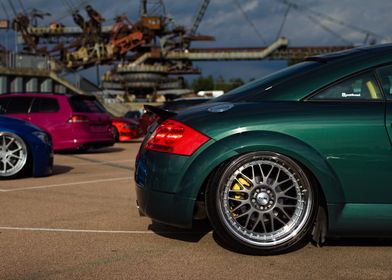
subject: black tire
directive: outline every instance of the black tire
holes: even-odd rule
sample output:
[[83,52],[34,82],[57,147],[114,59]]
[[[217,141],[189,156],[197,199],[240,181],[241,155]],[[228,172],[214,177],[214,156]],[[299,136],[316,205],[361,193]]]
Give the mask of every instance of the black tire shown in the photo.
[[318,188],[300,165],[291,159],[283,155],[269,152],[253,152],[241,156],[219,167],[210,178],[206,193],[206,201],[208,216],[216,234],[220,237],[221,241],[230,249],[241,253],[259,255],[268,255],[284,253],[300,248],[309,242],[311,233],[315,220],[318,207]]
[[119,133],[118,129],[114,126],[113,125],[113,130],[114,140],[115,142],[119,142]]

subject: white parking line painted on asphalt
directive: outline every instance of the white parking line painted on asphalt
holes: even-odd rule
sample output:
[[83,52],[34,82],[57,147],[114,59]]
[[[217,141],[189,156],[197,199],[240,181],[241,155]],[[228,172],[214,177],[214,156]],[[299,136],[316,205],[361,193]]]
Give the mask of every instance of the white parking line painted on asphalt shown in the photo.
[[122,181],[131,180],[131,176],[127,177],[113,178],[106,179],[103,179],[87,181],[83,181],[66,183],[58,184],[47,185],[28,187],[19,188],[5,189],[0,189],[0,192],[9,192],[22,191],[29,190],[42,189],[58,187],[69,186],[79,185],[97,183],[102,183],[116,181]]
[[30,231],[51,232],[60,232],[81,233],[100,233],[121,234],[151,234],[155,232],[149,230],[145,231],[131,231],[111,230],[98,230],[78,229],[66,229],[46,228],[38,228],[18,227],[14,227],[0,226],[0,230],[4,230],[23,231]]
[[[21,231],[47,232],[71,233],[93,233],[116,234],[163,234],[167,233],[174,234],[188,234],[192,235],[202,233],[200,232],[194,231],[196,232],[188,231],[189,232],[183,231],[185,232],[177,231],[173,232],[167,231],[154,231],[148,230],[142,231],[144,230],[138,231],[110,230],[100,230],[78,229],[67,229],[45,228],[38,228],[20,227],[0,226],[0,230]],[[212,231],[209,231],[208,234],[212,234]]]

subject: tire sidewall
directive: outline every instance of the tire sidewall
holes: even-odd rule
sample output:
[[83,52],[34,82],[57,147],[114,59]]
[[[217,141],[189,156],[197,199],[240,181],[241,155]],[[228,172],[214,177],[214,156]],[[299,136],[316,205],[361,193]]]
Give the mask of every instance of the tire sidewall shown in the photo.
[[[296,162],[285,155],[264,151],[254,152],[242,155],[227,162],[221,165],[210,177],[207,188],[206,195],[207,214],[216,233],[222,240],[224,244],[226,244],[228,248],[236,251],[242,253],[258,255],[265,255],[278,254],[292,251],[301,247],[307,243],[316,217],[318,206],[318,189],[314,181],[308,172]],[[234,171],[243,165],[249,162],[258,160],[267,156],[278,156],[281,160],[288,161],[290,165],[295,166],[298,176],[307,183],[312,192],[312,197],[309,215],[307,217],[307,221],[304,223],[296,236],[278,245],[264,246],[259,246],[248,243],[239,238],[229,229],[224,220],[223,214],[220,205],[221,190],[225,187]]]

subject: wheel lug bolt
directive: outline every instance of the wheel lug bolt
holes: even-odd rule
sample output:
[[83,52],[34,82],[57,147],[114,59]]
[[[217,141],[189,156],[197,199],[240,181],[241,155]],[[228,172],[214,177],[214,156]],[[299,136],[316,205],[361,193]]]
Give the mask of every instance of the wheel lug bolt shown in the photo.
[[251,200],[253,203],[257,201],[254,199]]
[[259,209],[264,210],[264,207],[262,206],[259,207],[261,208]]

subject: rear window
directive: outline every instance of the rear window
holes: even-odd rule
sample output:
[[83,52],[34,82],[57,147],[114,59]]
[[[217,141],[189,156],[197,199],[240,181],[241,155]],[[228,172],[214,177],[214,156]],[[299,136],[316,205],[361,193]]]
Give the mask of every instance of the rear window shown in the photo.
[[219,97],[215,98],[212,102],[231,102],[254,101],[261,101],[265,95],[269,93],[267,89],[293,79],[299,76],[309,72],[316,69],[321,65],[319,62],[309,61],[305,61],[286,68],[266,76],[260,79],[237,88]]
[[102,107],[97,100],[90,99],[74,98],[70,98],[69,101],[71,107],[74,112],[85,113],[101,113],[106,111],[102,108]]
[[59,105],[57,100],[53,98],[35,98],[30,111],[32,113],[47,113],[58,112],[59,110]]
[[3,99],[8,99],[8,104],[6,108],[6,112],[4,113],[11,114],[19,114],[28,113],[33,99],[33,97],[11,97],[9,98],[5,98]]
[[11,99],[9,98],[0,98],[0,114],[4,114],[6,113],[6,109],[9,101]]

